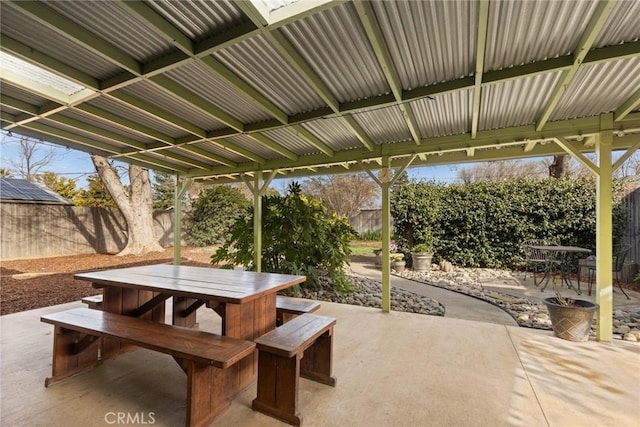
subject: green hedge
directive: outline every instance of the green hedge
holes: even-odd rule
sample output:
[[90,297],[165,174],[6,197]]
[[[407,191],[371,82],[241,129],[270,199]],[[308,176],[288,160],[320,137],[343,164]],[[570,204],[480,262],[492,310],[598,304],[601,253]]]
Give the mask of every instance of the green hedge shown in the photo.
[[[496,183],[479,182],[467,185],[448,185],[425,182],[407,182],[393,188],[391,196],[391,210],[394,221],[396,237],[400,249],[408,254],[413,245],[427,241],[432,237],[436,259],[444,259],[461,266],[478,267],[521,267],[523,259],[521,241],[528,239],[548,239],[567,245],[574,245],[595,249],[595,181],[591,179],[550,179],[541,180],[515,180],[510,182]],[[614,196],[614,240],[623,230],[626,218],[618,196]],[[621,186],[616,182],[616,189]]]

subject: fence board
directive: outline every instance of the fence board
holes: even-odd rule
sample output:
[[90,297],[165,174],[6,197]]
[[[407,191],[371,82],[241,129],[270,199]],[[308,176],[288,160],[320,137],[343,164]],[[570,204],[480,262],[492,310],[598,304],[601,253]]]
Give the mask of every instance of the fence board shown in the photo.
[[[97,208],[39,204],[0,203],[0,256],[2,260],[59,256],[90,253],[118,253],[126,244],[126,223],[118,210],[114,208]],[[154,215],[154,233],[162,246],[173,245],[173,211],[156,211]]]

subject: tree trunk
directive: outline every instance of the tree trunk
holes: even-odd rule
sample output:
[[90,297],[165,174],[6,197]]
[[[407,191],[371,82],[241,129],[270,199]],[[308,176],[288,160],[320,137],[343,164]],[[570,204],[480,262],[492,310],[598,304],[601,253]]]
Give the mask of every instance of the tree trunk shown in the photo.
[[161,252],[163,249],[154,235],[154,229],[151,184],[148,171],[136,165],[129,165],[130,190],[128,194],[120,179],[106,159],[101,156],[92,155],[91,157],[97,172],[123,215],[127,224],[127,243],[125,247],[118,255],[141,254],[152,252]]
[[569,154],[555,155],[553,162],[549,167],[549,176],[555,178],[559,179],[568,176],[570,160],[571,158]]

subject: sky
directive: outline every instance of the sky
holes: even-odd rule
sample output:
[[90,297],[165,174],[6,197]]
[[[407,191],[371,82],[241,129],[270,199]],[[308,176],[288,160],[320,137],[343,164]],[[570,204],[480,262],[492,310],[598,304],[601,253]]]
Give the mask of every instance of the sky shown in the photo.
[[[50,149],[55,152],[54,160],[47,166],[43,168],[40,172],[50,171],[54,172],[59,176],[63,176],[70,179],[76,179],[76,188],[87,188],[87,177],[96,173],[92,162],[88,154],[77,150],[69,149],[48,143],[43,143],[39,149],[42,155],[46,154]],[[410,178],[429,180],[447,183],[452,183],[456,181],[457,170],[465,165],[459,166],[436,166],[409,168],[407,170]],[[0,167],[12,170],[16,169],[13,163],[17,162],[19,158],[19,152],[18,145],[14,138],[4,137],[0,144]],[[278,189],[278,183],[273,185]],[[14,173],[14,178],[19,176]]]

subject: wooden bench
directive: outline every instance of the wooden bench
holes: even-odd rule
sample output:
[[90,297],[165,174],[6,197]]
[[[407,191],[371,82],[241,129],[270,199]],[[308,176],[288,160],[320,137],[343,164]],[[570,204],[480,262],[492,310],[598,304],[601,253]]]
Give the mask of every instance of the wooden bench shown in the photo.
[[289,297],[277,296],[276,301],[276,325],[279,326],[300,315],[306,313],[311,313],[317,311],[321,306],[320,302],[316,301]]
[[90,296],[82,298],[80,302],[87,304],[88,308],[102,310],[103,296],[104,295],[100,294],[98,295]]
[[173,356],[187,375],[186,426],[202,426],[207,425],[230,405],[232,384],[228,379],[231,366],[253,353],[256,347],[255,343],[196,330],[169,325],[87,308],[79,308],[42,316],[41,321],[55,325],[53,352],[52,377],[46,379],[45,386],[84,371],[100,363],[99,340],[115,340],[164,353]]
[[253,401],[251,408],[298,427],[302,422],[302,417],[298,410],[299,376],[332,386],[336,386],[336,379],[331,376],[332,368],[333,328],[337,320],[332,318],[310,314],[303,314],[255,340],[258,348],[258,373],[257,396]]
[[[276,299],[276,324],[279,326],[285,323],[293,318],[305,313],[311,313],[317,311],[321,306],[320,302],[316,301],[288,297],[278,296]],[[83,303],[87,304],[90,309],[102,309],[103,296],[101,295],[88,296],[81,299]]]

